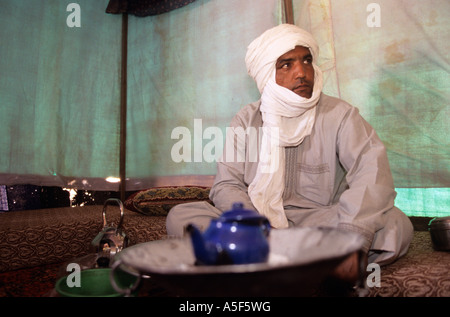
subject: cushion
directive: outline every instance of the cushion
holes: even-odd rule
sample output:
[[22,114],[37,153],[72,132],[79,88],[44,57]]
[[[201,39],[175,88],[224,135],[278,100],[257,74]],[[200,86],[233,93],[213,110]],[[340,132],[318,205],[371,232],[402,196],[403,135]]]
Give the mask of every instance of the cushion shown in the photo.
[[166,216],[171,208],[176,205],[189,202],[206,201],[212,203],[209,197],[210,187],[200,186],[164,186],[160,187],[155,187],[143,190],[133,194],[125,200],[124,205],[127,209],[147,215],[158,216]]

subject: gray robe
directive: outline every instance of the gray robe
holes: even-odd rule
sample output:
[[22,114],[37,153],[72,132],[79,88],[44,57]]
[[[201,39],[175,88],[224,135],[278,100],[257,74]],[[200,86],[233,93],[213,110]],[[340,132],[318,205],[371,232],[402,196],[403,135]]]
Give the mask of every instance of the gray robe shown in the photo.
[[[358,109],[339,99],[322,94],[317,107],[315,123],[311,133],[299,146],[286,148],[286,163],[285,186],[283,194],[283,204],[290,226],[330,226],[358,233],[365,239],[363,250],[368,253],[370,262],[387,263],[406,253],[412,238],[413,228],[407,216],[393,204],[396,194],[385,148],[375,131],[360,115]],[[248,186],[255,176],[258,163],[254,158],[254,148],[246,137],[246,148],[241,148],[232,132],[227,137],[223,157],[227,157],[227,150],[244,151],[245,160],[218,161],[216,178],[209,195],[215,206],[204,203],[185,204],[174,207],[168,215],[167,224],[168,234],[181,235],[184,227],[189,222],[197,223],[201,227],[207,227],[211,218],[216,217],[223,211],[229,210],[234,202],[242,202],[246,208],[255,209],[247,193]],[[258,128],[262,126],[262,120],[259,101],[246,106],[232,119],[231,128],[241,127],[245,130],[249,127]],[[230,128],[230,132],[239,130]]]

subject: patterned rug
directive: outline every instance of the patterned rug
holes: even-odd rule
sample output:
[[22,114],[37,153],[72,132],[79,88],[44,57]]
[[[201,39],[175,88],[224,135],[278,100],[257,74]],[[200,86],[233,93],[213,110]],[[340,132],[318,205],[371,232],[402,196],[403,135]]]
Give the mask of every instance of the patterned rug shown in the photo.
[[[450,297],[450,252],[440,252],[433,250],[429,233],[425,231],[416,231],[408,253],[393,264],[381,268],[381,287],[370,287],[368,297]],[[59,295],[53,290],[57,279],[64,274],[63,262],[54,264],[0,273],[0,297],[46,297]],[[169,297],[174,295],[167,290],[145,279],[137,296],[148,297]]]
[[57,264],[53,264],[26,269],[0,273],[0,297],[38,297],[49,296],[54,287],[58,275],[62,264],[58,263]]
[[414,237],[407,254],[395,262],[387,266],[381,268],[381,286],[371,288],[368,296],[387,297],[450,297],[450,252],[440,251],[435,251],[433,248],[429,231],[415,231]]
[[[0,297],[56,297],[60,295],[54,289],[56,281],[61,277],[64,276],[64,266],[66,262],[62,263],[59,263],[36,267],[7,272],[0,273]],[[167,290],[147,280],[144,280],[140,285],[138,296],[147,297],[162,297],[175,296]]]

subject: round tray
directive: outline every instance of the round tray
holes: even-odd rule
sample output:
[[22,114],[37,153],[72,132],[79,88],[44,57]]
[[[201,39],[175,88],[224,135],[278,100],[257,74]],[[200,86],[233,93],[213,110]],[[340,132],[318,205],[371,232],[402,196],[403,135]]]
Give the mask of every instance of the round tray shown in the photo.
[[337,265],[349,255],[361,249],[363,242],[360,235],[335,229],[325,228],[309,228],[272,229],[269,239],[270,252],[268,261],[263,263],[235,265],[216,265],[210,266],[196,265],[190,237],[153,241],[128,247],[117,254],[114,260],[121,269],[134,274],[148,275],[160,284],[179,296],[304,296],[310,294]]

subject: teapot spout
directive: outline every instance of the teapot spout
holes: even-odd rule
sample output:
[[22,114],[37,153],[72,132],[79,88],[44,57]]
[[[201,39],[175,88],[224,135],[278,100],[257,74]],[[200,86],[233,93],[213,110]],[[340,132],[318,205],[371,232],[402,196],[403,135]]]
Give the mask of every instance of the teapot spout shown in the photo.
[[205,265],[209,265],[217,263],[217,251],[215,247],[214,248],[208,247],[202,234],[200,230],[193,224],[189,224],[186,228],[186,232],[190,235],[191,240],[197,262],[197,264]]

